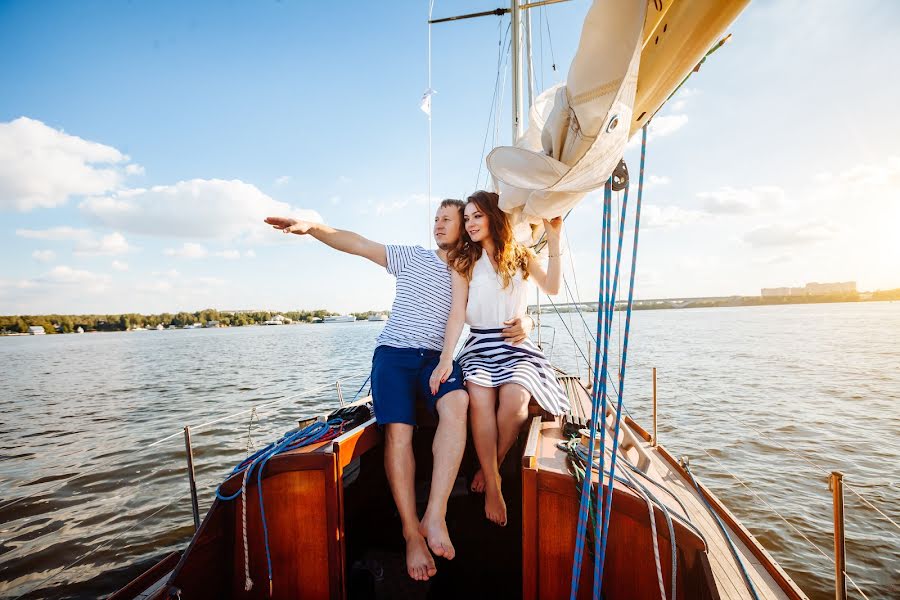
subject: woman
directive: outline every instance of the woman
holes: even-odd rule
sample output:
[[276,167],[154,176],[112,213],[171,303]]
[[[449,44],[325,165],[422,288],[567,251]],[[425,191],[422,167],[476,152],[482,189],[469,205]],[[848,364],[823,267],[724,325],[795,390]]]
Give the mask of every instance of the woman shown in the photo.
[[545,410],[558,415],[569,408],[568,398],[556,379],[553,369],[538,347],[528,338],[513,347],[500,336],[505,321],[524,316],[527,308],[527,279],[532,278],[547,294],[557,294],[561,278],[560,251],[561,217],[544,222],[550,261],[546,272],[532,252],[515,241],[507,218],[498,205],[499,195],[480,190],[468,198],[464,213],[465,231],[458,245],[448,253],[448,263],[452,268],[452,305],[440,361],[430,380],[432,391],[452,373],[453,352],[465,322],[470,325],[470,334],[457,360],[462,369],[470,400],[470,413],[473,439],[481,467],[473,482],[473,490],[486,492],[485,509],[487,518],[500,525],[506,525],[507,511],[501,488],[499,468],[527,418],[529,401],[532,396]]

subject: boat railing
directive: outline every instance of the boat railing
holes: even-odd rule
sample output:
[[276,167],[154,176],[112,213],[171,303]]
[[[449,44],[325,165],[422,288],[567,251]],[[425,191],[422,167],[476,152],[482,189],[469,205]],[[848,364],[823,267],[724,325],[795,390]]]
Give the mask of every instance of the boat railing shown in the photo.
[[[194,449],[196,437],[192,443],[191,435],[200,432],[209,432],[215,425],[231,422],[243,415],[250,415],[247,427],[248,453],[252,446],[252,427],[255,420],[258,424],[260,413],[293,400],[311,397],[331,389],[336,392],[336,404],[344,405],[342,382],[358,381],[368,373],[357,372],[349,374],[333,382],[309,388],[297,393],[256,404],[251,407],[193,425],[185,425],[183,429],[170,433],[141,446],[137,451],[141,452],[155,448],[160,449],[168,442],[183,436],[185,443],[185,457],[189,485],[179,492],[160,500],[154,494],[144,494],[150,512],[107,540],[91,548],[63,566],[55,568],[43,578],[31,584],[16,597],[25,597],[35,592],[73,568],[83,563],[93,555],[109,547],[169,509],[177,510],[187,498],[191,497],[191,512],[194,528],[199,527],[199,512],[198,489],[206,493],[220,483],[223,476],[221,472],[204,481],[203,485],[198,486],[194,470]],[[123,460],[122,453],[127,450],[133,455],[133,450],[121,448],[113,450],[104,450],[104,454],[113,454],[108,460],[95,461],[92,456],[75,467],[72,474],[18,497],[13,498],[0,505],[2,511],[35,497],[53,492],[65,485],[100,469],[112,466]],[[156,467],[145,479],[152,481],[154,474],[173,468],[169,462]],[[220,472],[222,465],[216,461],[215,469]],[[127,496],[126,501],[134,500],[134,496]]]
[[[737,475],[713,453],[698,445],[693,446],[714,462],[724,473],[735,481],[763,506],[783,522],[834,568],[835,597],[840,600],[847,597],[847,581],[863,599],[869,599],[862,588],[874,582],[858,582],[847,572],[846,563],[845,538],[844,489],[848,490],[863,504],[873,511],[896,541],[900,543],[900,524],[881,509],[860,490],[847,483],[844,473],[829,469],[781,442],[752,424],[738,419],[727,410],[717,411],[736,423],[740,428],[749,430],[808,465],[827,483],[832,502],[833,530],[833,551],[830,555],[818,544],[786,517],[749,483]],[[657,422],[658,418],[657,367],[649,367],[652,371],[652,415],[653,427],[652,442],[654,446],[658,444]],[[682,388],[680,390],[710,406],[715,405],[712,401],[693,390]],[[892,527],[897,533],[889,531]]]

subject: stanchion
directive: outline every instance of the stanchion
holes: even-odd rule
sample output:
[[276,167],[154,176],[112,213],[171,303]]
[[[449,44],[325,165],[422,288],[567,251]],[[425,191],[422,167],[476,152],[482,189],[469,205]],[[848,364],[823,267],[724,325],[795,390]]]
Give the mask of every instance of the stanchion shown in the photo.
[[186,452],[188,476],[191,494],[192,509],[195,531],[199,529],[200,523],[198,500],[193,461],[192,447],[189,426],[184,426],[184,436]]
[[337,380],[335,384],[337,393],[338,395],[339,402],[341,407],[345,407],[345,402],[343,394],[340,380]]
[[658,444],[657,419],[657,368],[653,366],[652,371],[652,444],[655,448]]
[[834,543],[835,583],[835,600],[847,600],[846,577],[845,541],[844,518],[843,485],[843,474],[834,470],[829,477],[829,487],[832,493],[833,499]]

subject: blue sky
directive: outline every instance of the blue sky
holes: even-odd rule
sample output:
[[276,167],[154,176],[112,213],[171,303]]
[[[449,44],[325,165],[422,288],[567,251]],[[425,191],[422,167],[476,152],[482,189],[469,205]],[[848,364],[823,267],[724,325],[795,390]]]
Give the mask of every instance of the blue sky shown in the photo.
[[[372,264],[266,229],[258,218],[268,213],[317,214],[328,223],[386,242],[427,244],[431,233],[426,181],[427,121],[417,104],[427,85],[427,1],[381,3],[57,3],[0,1],[0,178],[0,314],[197,310],[204,307],[357,310],[389,308],[394,281]],[[900,5],[890,2],[753,2],[732,27],[733,40],[711,58],[655,120],[648,152],[648,184],[638,266],[637,297],[757,294],[762,287],[855,279],[864,290],[900,287],[900,121],[893,112],[900,98],[896,72],[900,46]],[[498,45],[509,21],[489,17],[433,27],[433,198],[463,197],[475,187],[497,71]],[[552,73],[546,21],[535,15],[535,66],[538,82],[548,86],[564,78],[589,2],[580,0],[546,9],[558,73]],[[589,196],[567,222],[571,260],[584,300],[596,292],[599,207],[596,194]],[[436,1],[435,17],[496,7],[488,1]],[[488,143],[509,143],[508,103],[504,102],[498,137],[488,134]],[[637,151],[632,145],[625,157],[636,173]]]

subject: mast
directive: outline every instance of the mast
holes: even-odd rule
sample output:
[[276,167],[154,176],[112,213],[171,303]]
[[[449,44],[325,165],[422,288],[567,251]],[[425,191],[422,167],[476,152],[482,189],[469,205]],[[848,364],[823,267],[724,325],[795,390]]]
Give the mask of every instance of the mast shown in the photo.
[[523,133],[522,104],[521,59],[521,11],[518,0],[511,0],[510,12],[511,16],[511,65],[512,73],[511,77],[512,91],[512,145],[516,143]]
[[525,10],[525,50],[527,69],[527,76],[528,108],[529,114],[534,102],[534,93],[535,91],[532,52],[532,37],[531,14],[531,10]]

